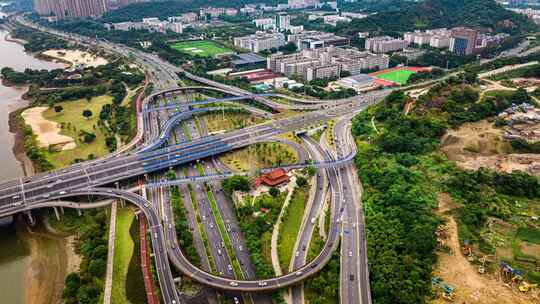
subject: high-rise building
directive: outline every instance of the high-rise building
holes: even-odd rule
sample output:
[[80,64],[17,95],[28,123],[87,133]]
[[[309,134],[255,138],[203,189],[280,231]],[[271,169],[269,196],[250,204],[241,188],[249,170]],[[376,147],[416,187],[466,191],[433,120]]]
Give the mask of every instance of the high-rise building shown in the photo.
[[55,16],[59,19],[80,18],[90,17],[95,18],[100,16],[107,11],[105,0],[34,0],[34,8],[37,13],[43,16]]
[[290,26],[290,22],[291,18],[290,15],[285,14],[282,14],[278,15],[278,28],[281,29],[288,29]]
[[466,28],[461,27],[452,29],[449,49],[453,52],[459,55],[472,55],[475,51],[478,32],[477,30]]

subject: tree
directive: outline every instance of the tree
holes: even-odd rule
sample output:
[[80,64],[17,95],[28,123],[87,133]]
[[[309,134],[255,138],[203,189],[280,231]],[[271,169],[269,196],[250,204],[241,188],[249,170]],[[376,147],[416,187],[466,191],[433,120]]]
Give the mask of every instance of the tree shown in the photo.
[[316,172],[316,168],[313,166],[311,165],[307,167],[307,172],[309,176],[314,176]]
[[54,107],[54,111],[57,113],[63,112],[63,107],[61,105],[57,105],[55,106]]
[[307,182],[306,178],[305,178],[301,176],[299,176],[298,178],[297,176],[296,183],[298,187],[302,187],[306,185],[307,183]]
[[88,266],[88,272],[92,275],[97,277],[101,277],[105,272],[106,268],[106,263],[104,259],[93,259],[95,260],[91,260]]
[[278,196],[280,192],[279,189],[275,188],[277,187],[272,187],[269,189],[269,193],[272,197],[276,197]]
[[90,119],[90,118],[93,114],[91,110],[87,109],[86,109],[84,110],[83,110],[82,114],[86,119]]
[[90,143],[94,141],[96,137],[97,136],[93,133],[88,132],[84,131],[81,131],[81,135],[84,143]]

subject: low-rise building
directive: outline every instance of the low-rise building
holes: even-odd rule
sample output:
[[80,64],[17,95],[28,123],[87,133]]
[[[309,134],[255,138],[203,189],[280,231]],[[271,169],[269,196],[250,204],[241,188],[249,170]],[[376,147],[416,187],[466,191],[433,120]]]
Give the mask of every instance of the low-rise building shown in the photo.
[[242,54],[233,55],[235,59],[231,61],[232,66],[237,69],[242,68],[249,68],[264,67],[266,64],[266,58],[258,55],[254,53],[244,53]]
[[375,89],[379,87],[377,82],[377,78],[370,76],[366,74],[359,74],[353,76],[342,78],[335,82],[334,84],[339,87],[348,89],[352,89],[358,92],[361,92]]
[[262,175],[258,178],[255,181],[255,186],[258,187],[262,185],[270,186],[271,187],[275,187],[285,183],[288,183],[290,181],[291,177],[288,175],[286,170],[281,168],[277,168],[279,169],[275,169],[268,173]]
[[[287,41],[290,42],[295,43],[298,49],[313,48],[317,48],[331,46],[345,46],[350,44],[350,39],[345,37],[334,35],[336,34],[317,31],[304,31],[297,34],[292,34],[287,37]],[[316,42],[319,41],[319,43]]]
[[350,18],[337,15],[327,15],[323,17],[323,23],[326,24],[334,26],[337,26],[338,23],[347,23],[351,22],[351,19]]

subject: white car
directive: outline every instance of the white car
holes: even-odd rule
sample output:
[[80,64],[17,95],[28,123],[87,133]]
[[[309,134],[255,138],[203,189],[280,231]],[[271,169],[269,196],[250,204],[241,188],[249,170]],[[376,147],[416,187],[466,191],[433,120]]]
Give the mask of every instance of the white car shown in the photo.
[[268,285],[267,282],[259,282],[258,285],[262,287],[263,286],[267,286]]
[[234,287],[238,286],[238,283],[233,281],[229,283],[229,285]]

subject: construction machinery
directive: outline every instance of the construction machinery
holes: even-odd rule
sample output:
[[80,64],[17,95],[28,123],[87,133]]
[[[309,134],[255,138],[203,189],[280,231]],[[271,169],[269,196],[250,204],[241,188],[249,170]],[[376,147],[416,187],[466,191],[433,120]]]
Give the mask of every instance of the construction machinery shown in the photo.
[[463,255],[468,257],[472,255],[472,249],[469,241],[467,240],[465,240],[463,245],[462,247],[462,251]]
[[449,301],[454,301],[455,299],[455,295],[454,291],[455,291],[454,287],[448,284],[444,283],[442,279],[437,277],[433,277],[432,280],[432,286],[438,289],[442,292],[442,298]]
[[538,287],[538,284],[530,284],[524,281],[523,280],[519,286],[519,290],[523,293],[527,293],[530,289],[534,289],[534,288]]
[[526,274],[522,271],[518,269],[516,269],[512,267],[505,262],[501,262],[500,264],[500,268],[503,278],[510,279],[513,284],[519,285],[523,280],[524,274]]

